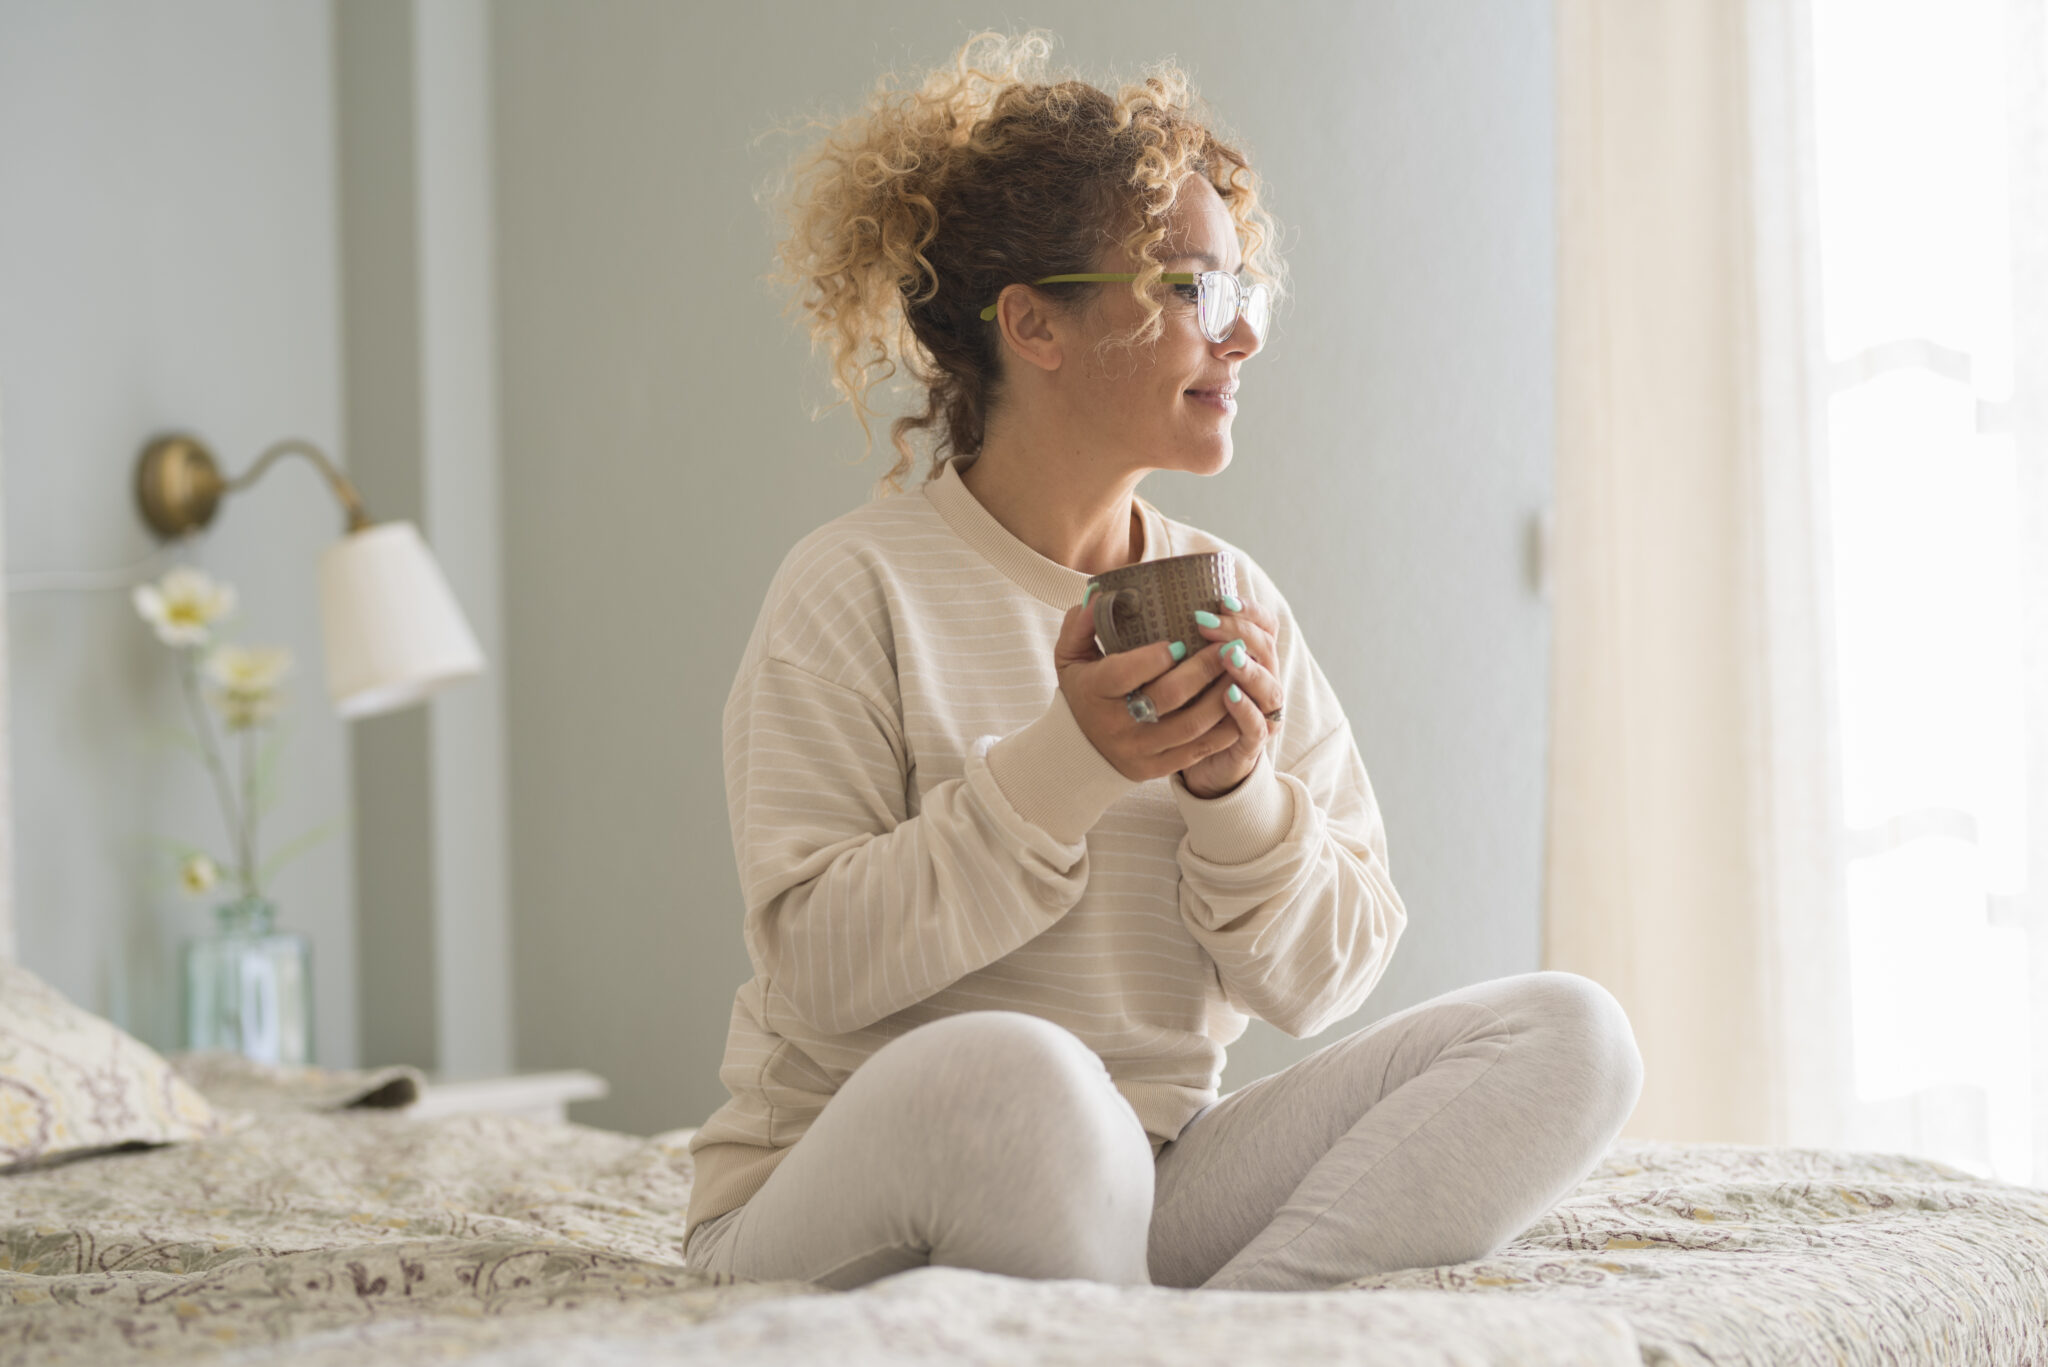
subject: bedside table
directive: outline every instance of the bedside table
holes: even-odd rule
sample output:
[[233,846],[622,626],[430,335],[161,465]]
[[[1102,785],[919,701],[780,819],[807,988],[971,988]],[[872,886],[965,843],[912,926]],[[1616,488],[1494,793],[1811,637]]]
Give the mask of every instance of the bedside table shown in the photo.
[[545,1121],[565,1122],[568,1103],[607,1096],[610,1087],[604,1078],[581,1069],[490,1077],[446,1080],[430,1075],[421,1098],[406,1110],[406,1114],[426,1117],[483,1112],[521,1115]]

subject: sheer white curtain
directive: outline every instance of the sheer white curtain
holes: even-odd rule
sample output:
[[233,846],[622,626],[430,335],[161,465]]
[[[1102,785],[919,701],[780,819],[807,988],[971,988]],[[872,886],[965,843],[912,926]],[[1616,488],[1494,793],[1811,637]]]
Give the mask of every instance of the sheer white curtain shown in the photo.
[[2048,715],[2048,554],[2045,405],[2048,401],[2048,140],[2043,139],[2048,41],[2042,0],[1812,0],[1813,64],[1828,444],[1844,810],[1843,853],[1852,970],[1854,1082],[1845,1140],[1854,1146],[1923,1152],[1985,1175],[2048,1185]]
[[2048,1179],[2048,533],[2048,297],[2043,7],[2048,0],[1702,0],[1645,7],[1635,0],[1559,0],[1560,382],[1552,759],[1545,965],[1597,976],[1629,1007],[1648,1068],[1632,1136],[1908,1150],[2018,1182]]

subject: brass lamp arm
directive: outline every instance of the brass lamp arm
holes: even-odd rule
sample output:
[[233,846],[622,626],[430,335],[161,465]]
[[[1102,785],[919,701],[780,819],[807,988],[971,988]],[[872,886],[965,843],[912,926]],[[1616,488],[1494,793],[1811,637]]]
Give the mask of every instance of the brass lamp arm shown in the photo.
[[312,443],[297,439],[282,440],[265,450],[248,470],[232,480],[224,480],[209,449],[195,437],[178,434],[156,438],[144,448],[136,469],[136,495],[144,521],[165,540],[182,536],[208,526],[223,495],[251,486],[275,460],[287,454],[305,455],[320,468],[347,514],[347,531],[353,533],[371,525],[357,491],[330,459]]
[[318,448],[309,442],[297,439],[287,439],[274,444],[263,452],[245,473],[224,483],[222,493],[239,491],[252,485],[272,463],[286,454],[301,454],[311,459],[322,471],[347,514],[347,530],[352,533],[370,524],[356,490],[329,458]]

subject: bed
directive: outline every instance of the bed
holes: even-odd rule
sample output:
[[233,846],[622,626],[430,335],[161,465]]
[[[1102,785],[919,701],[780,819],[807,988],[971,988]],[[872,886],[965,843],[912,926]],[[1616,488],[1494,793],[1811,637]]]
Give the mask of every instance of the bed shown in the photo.
[[697,1274],[682,1267],[681,1235],[692,1175],[688,1127],[648,1137],[506,1115],[413,1116],[414,1071],[273,1070],[216,1055],[182,1055],[167,1062],[226,1119],[221,1132],[202,1139],[97,1152],[0,1174],[0,1363],[62,1366],[113,1363],[1059,1363],[1690,1364],[2048,1364],[2048,1194],[1902,1155],[1621,1140],[1587,1180],[1494,1258],[1366,1278],[1334,1291],[1290,1294],[1112,1287],[1080,1280],[1034,1281],[947,1267],[916,1268],[850,1292]]

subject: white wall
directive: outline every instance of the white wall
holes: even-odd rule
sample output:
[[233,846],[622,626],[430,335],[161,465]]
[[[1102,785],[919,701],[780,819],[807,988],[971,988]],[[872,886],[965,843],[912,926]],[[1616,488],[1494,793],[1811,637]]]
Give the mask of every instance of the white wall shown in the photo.
[[[850,468],[858,433],[842,412],[814,426],[807,410],[830,397],[817,362],[759,282],[773,244],[751,190],[792,149],[753,135],[802,109],[851,105],[886,67],[943,61],[974,27],[1043,24],[1088,72],[1176,53],[1254,152],[1289,235],[1299,295],[1248,382],[1233,466],[1214,479],[1156,474],[1145,491],[1167,511],[1246,545],[1284,585],[1348,709],[1386,814],[1393,871],[1412,913],[1400,955],[1355,1025],[1467,981],[1537,968],[1548,620],[1527,579],[1528,522],[1549,500],[1553,300],[1550,10],[1531,1],[1293,5],[1256,23],[1212,0],[1160,14],[1060,0],[1013,11],[924,0],[738,8],[513,0],[488,8],[488,68],[467,65],[483,35],[475,8],[350,0],[362,45],[339,44],[326,3],[0,0],[0,391],[6,394],[4,562],[10,573],[126,564],[150,549],[127,483],[139,444],[160,427],[196,427],[237,470],[266,443],[296,433],[347,457],[345,417],[384,464],[362,472],[393,491],[372,513],[422,516],[486,620],[494,620],[491,529],[504,537],[501,671],[511,738],[509,842],[487,812],[495,694],[439,703],[408,740],[358,735],[356,760],[319,691],[313,565],[339,518],[309,469],[285,466],[237,501],[191,558],[239,584],[250,634],[290,644],[302,661],[278,836],[342,813],[419,800],[434,834],[401,856],[436,933],[410,936],[380,897],[357,973],[353,901],[361,869],[398,870],[382,845],[332,840],[278,880],[283,919],[315,936],[321,1062],[355,1063],[359,1016],[408,1009],[423,1023],[378,1045],[430,1065],[464,1021],[463,1057],[483,1064],[510,1051],[466,1010],[503,1011],[500,861],[510,855],[512,996],[520,1067],[594,1067],[615,1089],[577,1118],[640,1132],[698,1121],[724,1098],[716,1074],[733,992],[747,972],[723,787],[718,715],[768,579],[790,543],[864,497],[880,464]],[[187,757],[148,749],[150,726],[176,717],[167,659],[118,592],[11,595],[17,951],[30,968],[159,1045],[174,1041],[176,939],[206,923],[205,907],[147,883],[146,836],[212,837],[219,817]],[[411,129],[377,153],[378,78],[336,85],[337,60],[385,60],[411,93]],[[1227,1089],[1316,1048],[1257,1023],[1231,1053]],[[434,955],[435,1011],[379,989],[414,951]],[[464,264],[493,254],[470,204],[495,193],[495,300],[478,297]],[[369,327],[409,341],[414,372],[372,370]],[[502,444],[503,519],[476,518],[492,494],[491,445]],[[496,310],[498,397],[478,375]],[[364,217],[392,187],[415,201],[387,220]],[[373,151],[342,174],[342,134]],[[488,131],[465,123],[479,98],[492,102]],[[473,164],[491,142],[495,192]],[[348,235],[392,229],[388,249]]]
[[[297,435],[338,451],[341,406],[331,46],[327,6],[314,0],[216,0],[170,7],[141,0],[0,0],[0,390],[6,394],[6,569],[12,574],[128,565],[155,545],[133,508],[132,466],[145,439],[164,428],[195,430],[235,472],[271,441]],[[10,594],[16,940],[19,960],[70,996],[162,1048],[177,1044],[177,940],[208,925],[209,905],[175,891],[147,841],[156,836],[224,846],[222,819],[195,761],[152,737],[181,718],[171,661],[120,591]],[[183,555],[240,589],[242,639],[287,644],[300,661],[278,806],[266,824],[271,844],[350,811],[347,742],[320,689],[313,553],[341,531],[339,511],[310,468],[286,466],[226,507],[209,538]],[[346,829],[286,869],[273,885],[281,922],[315,939],[316,1035],[321,1062],[351,1064],[356,1043],[351,847]]]
[[[1155,474],[1145,490],[1165,510],[1245,545],[1285,587],[1350,716],[1386,815],[1392,870],[1412,913],[1400,955],[1354,1026],[1456,985],[1537,968],[1548,619],[1528,580],[1528,524],[1548,501],[1552,439],[1552,125],[1550,9],[1532,1],[1292,4],[1257,12],[1208,0],[1164,9],[1055,0],[1018,7],[922,0],[735,6],[507,1],[494,15],[517,1028],[522,1064],[591,1067],[611,1077],[614,1096],[581,1112],[592,1122],[641,1131],[697,1122],[725,1097],[716,1075],[734,990],[748,974],[723,784],[719,713],[770,574],[796,538],[862,500],[884,462],[851,469],[859,432],[843,411],[813,426],[806,407],[829,397],[820,368],[760,283],[773,242],[750,191],[792,148],[756,132],[810,107],[847,108],[890,66],[946,60],[973,28],[1041,24],[1090,73],[1175,53],[1251,147],[1289,234],[1299,296],[1268,352],[1249,363],[1232,467],[1214,478]],[[1231,1052],[1226,1089],[1317,1047],[1257,1023]]]
[[150,744],[155,731],[183,723],[169,661],[119,589],[44,593],[47,568],[128,566],[155,544],[133,511],[132,462],[147,435],[173,425],[198,430],[231,475],[278,438],[308,436],[348,468],[373,519],[414,519],[432,544],[491,662],[487,673],[415,709],[343,728],[324,695],[314,585],[318,552],[342,533],[340,509],[310,467],[291,460],[224,504],[205,540],[173,553],[227,577],[242,591],[244,636],[289,644],[299,661],[280,808],[266,820],[268,846],[333,817],[340,831],[274,883],[282,923],[314,937],[317,1061],[334,1066],[402,1061],[461,1075],[511,1067],[493,285],[486,11],[482,0],[206,0],[173,8],[134,0],[0,0],[0,387],[8,398],[6,563],[13,589],[18,957],[65,992],[164,1049],[179,1045],[177,941],[207,927],[213,896],[195,902],[173,891],[145,841],[158,835],[220,846],[221,816],[191,756]]

